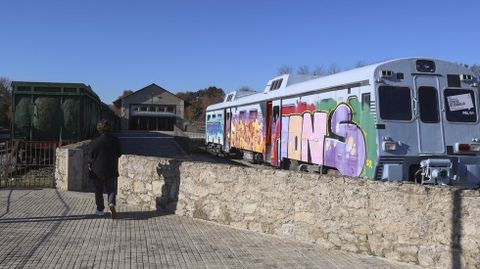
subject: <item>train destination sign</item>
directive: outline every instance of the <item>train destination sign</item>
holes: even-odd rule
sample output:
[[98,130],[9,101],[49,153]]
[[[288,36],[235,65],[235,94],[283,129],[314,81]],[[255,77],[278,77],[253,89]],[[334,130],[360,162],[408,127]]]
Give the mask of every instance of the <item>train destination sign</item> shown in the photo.
[[456,95],[447,97],[450,110],[451,111],[467,110],[473,108],[474,108],[472,100],[470,94],[466,94]]

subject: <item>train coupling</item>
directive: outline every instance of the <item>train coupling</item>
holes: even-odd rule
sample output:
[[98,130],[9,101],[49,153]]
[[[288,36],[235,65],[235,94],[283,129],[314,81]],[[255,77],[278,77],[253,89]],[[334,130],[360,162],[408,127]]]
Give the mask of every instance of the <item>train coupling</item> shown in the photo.
[[447,185],[452,183],[451,180],[457,178],[453,174],[452,170],[453,165],[450,159],[427,159],[420,162],[420,166],[422,170],[422,184],[438,184]]

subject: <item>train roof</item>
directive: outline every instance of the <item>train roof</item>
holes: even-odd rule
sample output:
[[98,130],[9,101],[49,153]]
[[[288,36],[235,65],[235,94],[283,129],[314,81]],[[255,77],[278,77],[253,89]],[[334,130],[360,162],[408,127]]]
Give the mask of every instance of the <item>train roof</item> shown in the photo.
[[[98,95],[94,92],[90,85],[89,85],[82,83],[59,82],[47,82],[27,81],[12,81],[11,84],[12,87],[39,87],[50,88],[48,87],[57,88],[77,88],[81,89],[92,96],[99,101],[100,101],[100,99]],[[47,93],[49,92],[48,88],[43,91],[28,91],[32,94],[38,94]],[[14,90],[13,93],[14,94],[19,90]]]
[[[456,64],[435,59],[427,58],[420,58],[413,57],[407,58],[394,59],[357,68],[322,77],[314,76],[302,76],[289,74],[278,76],[268,81],[264,91],[254,94],[241,97],[235,96],[229,100],[228,97],[230,93],[226,95],[224,102],[208,106],[207,111],[222,109],[228,107],[250,104],[261,101],[275,99],[281,97],[297,96],[307,92],[316,91],[329,90],[337,88],[344,88],[355,87],[372,84],[375,77],[376,71],[378,68],[386,64],[392,64],[420,60],[431,60],[437,63],[447,63],[453,65],[458,65]],[[277,90],[271,90],[272,85],[277,81],[280,85]]]

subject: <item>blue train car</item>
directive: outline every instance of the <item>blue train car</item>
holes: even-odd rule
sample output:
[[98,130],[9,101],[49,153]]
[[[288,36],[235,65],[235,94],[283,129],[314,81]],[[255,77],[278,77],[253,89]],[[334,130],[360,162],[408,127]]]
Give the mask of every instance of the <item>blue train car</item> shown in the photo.
[[263,92],[242,96],[233,93],[227,94],[225,101],[208,107],[206,122],[207,142],[219,151],[242,151],[248,157],[280,167],[323,172],[333,170],[342,175],[367,177],[373,179],[415,181],[424,183],[455,184],[467,186],[480,186],[480,128],[478,114],[478,80],[466,66],[440,60],[419,58],[392,60],[323,77],[283,75],[269,81]]

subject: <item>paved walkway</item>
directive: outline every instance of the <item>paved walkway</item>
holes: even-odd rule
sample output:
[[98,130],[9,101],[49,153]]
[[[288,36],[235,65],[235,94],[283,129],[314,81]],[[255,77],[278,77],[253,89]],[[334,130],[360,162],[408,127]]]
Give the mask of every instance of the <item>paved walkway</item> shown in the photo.
[[173,135],[168,135],[167,133],[135,131],[125,131],[114,134],[119,138],[123,155],[124,154],[131,154],[148,156],[152,156],[172,158],[181,158],[185,157],[185,153],[175,140]]
[[317,248],[310,245],[248,231],[240,230],[204,221],[174,215],[159,216],[154,212],[138,212],[131,208],[120,207],[119,220],[110,220],[109,216],[97,217],[91,214],[94,208],[93,194],[85,193],[62,192],[51,189],[49,190],[0,190],[0,268],[369,268],[418,268],[415,266],[391,262],[384,259],[336,251],[329,251]]

